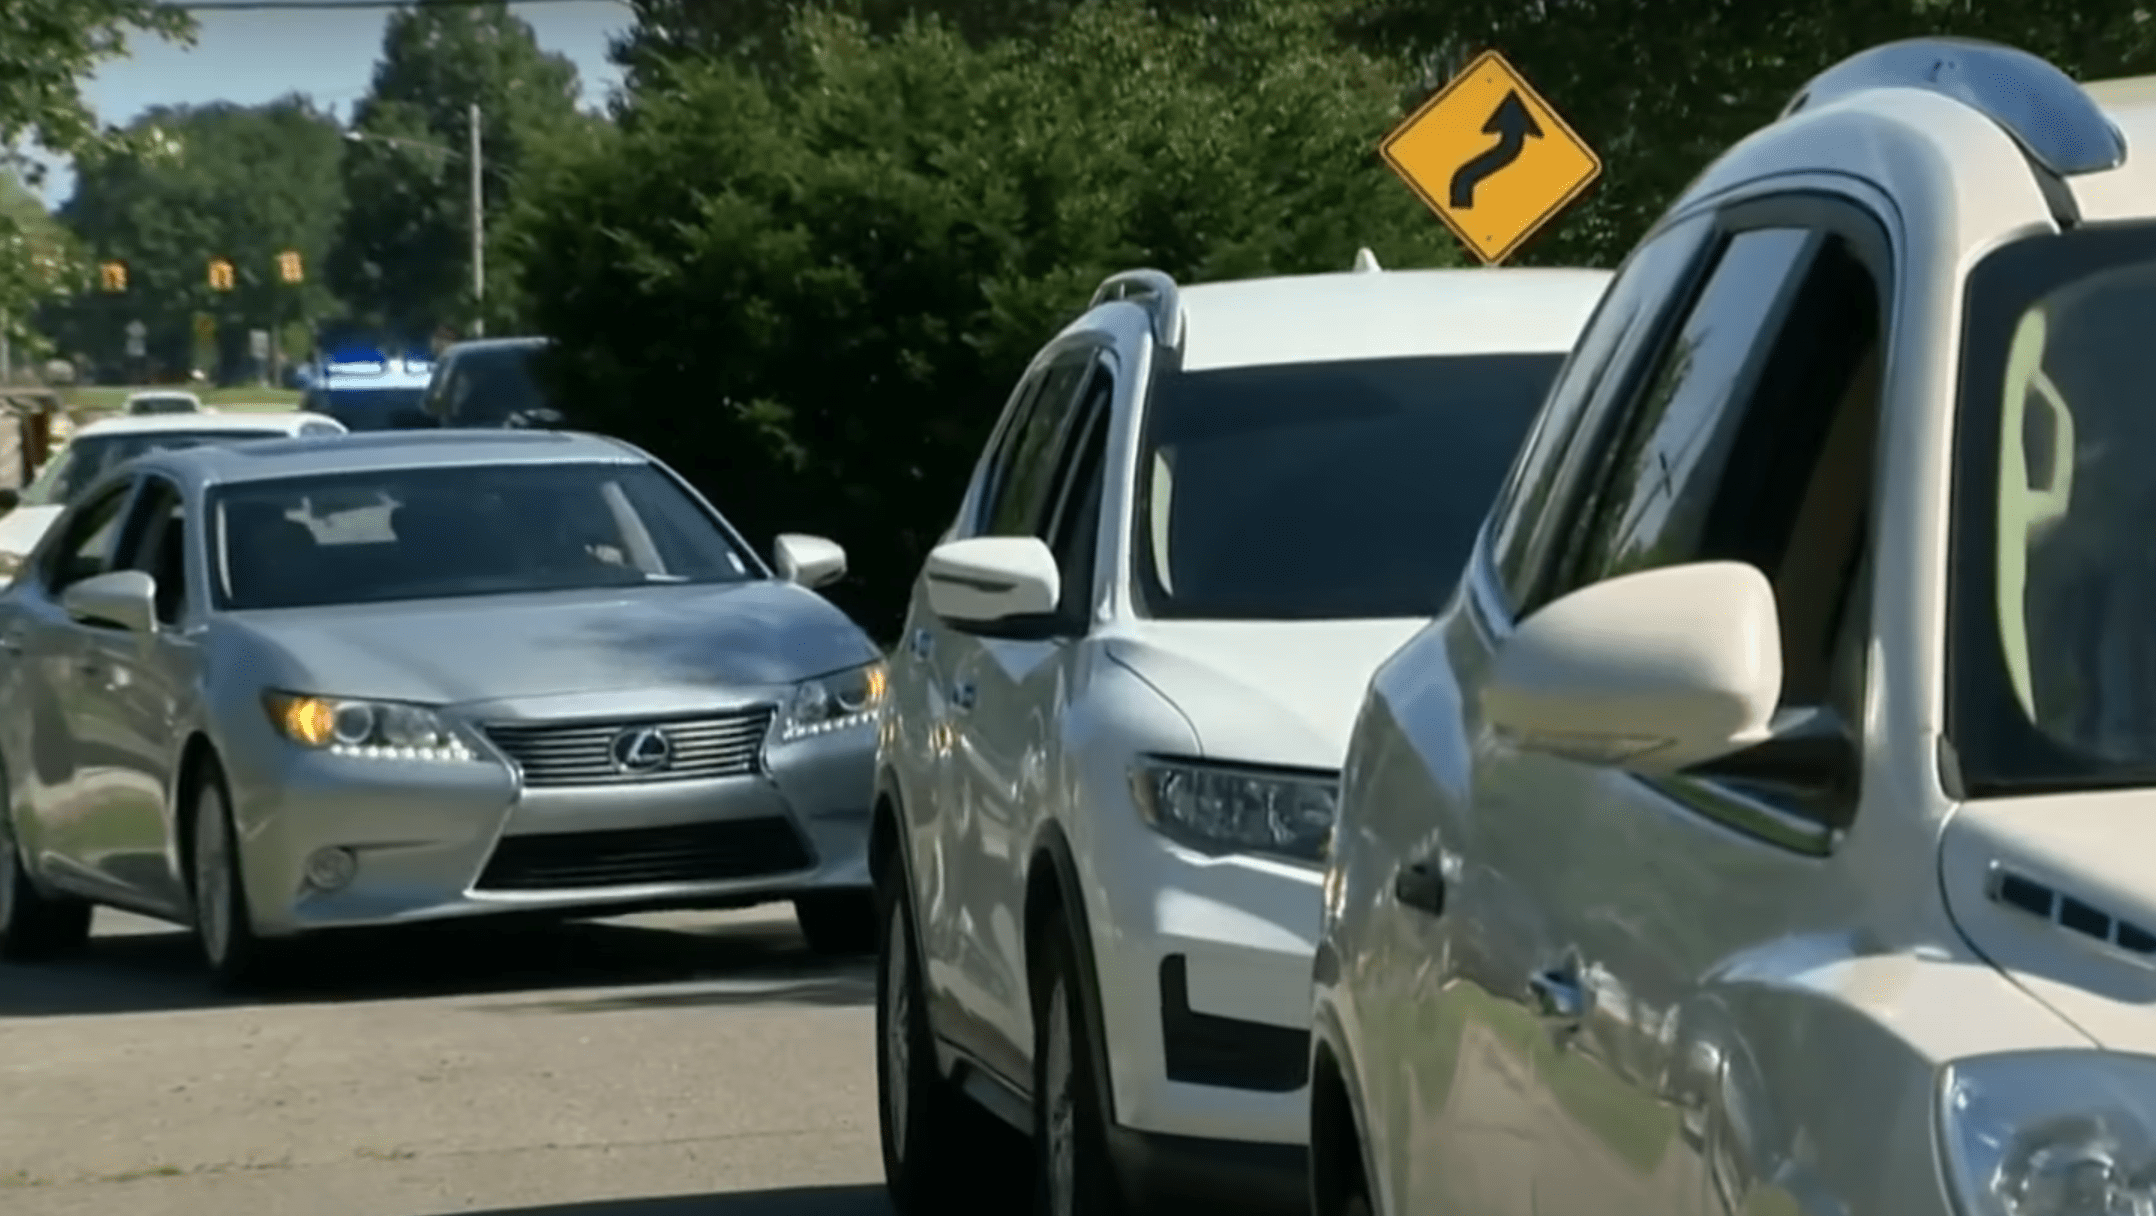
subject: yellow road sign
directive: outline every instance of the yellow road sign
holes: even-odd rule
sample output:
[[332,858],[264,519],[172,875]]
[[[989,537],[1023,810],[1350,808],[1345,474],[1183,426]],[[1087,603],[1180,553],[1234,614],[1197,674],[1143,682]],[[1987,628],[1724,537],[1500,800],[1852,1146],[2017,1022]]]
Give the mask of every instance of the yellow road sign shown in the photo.
[[1601,161],[1586,143],[1498,52],[1486,51],[1386,137],[1379,150],[1386,161],[1484,264],[1500,263],[1585,191],[1601,173]]

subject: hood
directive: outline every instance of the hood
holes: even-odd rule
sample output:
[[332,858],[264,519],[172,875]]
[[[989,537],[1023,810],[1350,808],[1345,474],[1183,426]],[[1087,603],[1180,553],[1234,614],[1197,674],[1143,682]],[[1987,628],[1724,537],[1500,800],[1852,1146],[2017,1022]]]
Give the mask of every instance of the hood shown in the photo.
[[52,524],[66,510],[62,505],[24,505],[15,508],[0,516],[0,552],[26,556],[35,546]]
[[1106,643],[1109,655],[1155,688],[1189,719],[1206,758],[1328,769],[1340,768],[1367,684],[1377,667],[1427,623],[1421,619],[1352,621],[1149,622]]
[[2101,1046],[2112,1049],[2156,1054],[2156,888],[2147,859],[2156,842],[2156,790],[2143,789],[1990,800],[1962,805],[1947,821],[1941,848],[1942,888],[1956,925],[1976,950]]
[[749,695],[871,661],[879,652],[849,618],[817,594],[775,579],[714,586],[501,596],[233,613],[222,618],[233,648],[256,653],[220,656],[227,667],[301,692],[463,705],[618,693],[635,700],[676,696],[707,704],[715,690],[726,696]]

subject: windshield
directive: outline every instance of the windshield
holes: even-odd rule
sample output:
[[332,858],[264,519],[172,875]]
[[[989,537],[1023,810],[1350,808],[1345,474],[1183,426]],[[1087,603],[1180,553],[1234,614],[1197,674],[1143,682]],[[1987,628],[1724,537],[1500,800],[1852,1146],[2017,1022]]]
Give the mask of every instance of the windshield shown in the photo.
[[128,403],[129,412],[138,415],[199,412],[199,402],[192,397],[172,395],[139,396]]
[[422,403],[425,386],[323,389],[314,393],[306,408],[335,417],[353,430],[432,425],[432,420],[425,414]]
[[241,610],[665,584],[733,582],[758,577],[726,531],[670,478],[647,464],[575,463],[380,470],[233,484],[212,495],[221,608]]
[[2148,544],[2148,522],[2156,513],[2156,411],[2149,408],[2156,364],[2156,226],[2081,229],[2023,241],[1996,251],[1970,276],[1957,447],[1950,623],[1952,667],[1949,731],[1969,795],[2156,783],[2156,547]]
[[1419,617],[1435,613],[1455,581],[1495,494],[1562,361],[1562,353],[1472,355],[1281,365],[1169,374],[1159,377],[1148,417],[1136,527],[1137,585],[1145,611],[1163,618],[1286,620]]
[[504,422],[513,414],[543,408],[548,404],[533,378],[531,364],[539,348],[529,347],[471,352],[460,356],[451,370],[449,413],[451,426],[494,426]]
[[34,506],[67,506],[107,472],[132,459],[153,451],[188,448],[210,443],[230,443],[285,437],[282,432],[258,430],[223,430],[175,431],[83,436],[68,443],[38,475],[22,494],[20,504]]

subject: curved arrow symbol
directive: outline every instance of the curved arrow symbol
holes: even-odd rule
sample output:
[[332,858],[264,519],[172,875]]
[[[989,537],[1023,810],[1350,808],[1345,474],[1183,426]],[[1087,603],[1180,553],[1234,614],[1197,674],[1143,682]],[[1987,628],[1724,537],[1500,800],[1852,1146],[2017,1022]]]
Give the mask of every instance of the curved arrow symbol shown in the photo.
[[1472,209],[1476,189],[1481,183],[1518,159],[1528,138],[1543,138],[1543,132],[1516,91],[1508,91],[1481,129],[1484,133],[1498,136],[1496,144],[1465,163],[1455,172],[1450,182],[1450,206],[1458,210]]

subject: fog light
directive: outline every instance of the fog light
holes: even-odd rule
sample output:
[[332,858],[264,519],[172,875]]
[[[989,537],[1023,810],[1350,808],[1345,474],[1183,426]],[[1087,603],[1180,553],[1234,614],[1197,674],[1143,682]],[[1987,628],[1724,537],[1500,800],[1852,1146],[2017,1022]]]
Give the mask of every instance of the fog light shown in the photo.
[[357,861],[355,855],[348,849],[340,847],[328,847],[316,851],[307,858],[305,869],[306,882],[311,886],[325,892],[338,890],[350,883],[356,873]]

